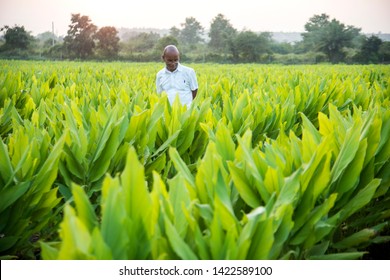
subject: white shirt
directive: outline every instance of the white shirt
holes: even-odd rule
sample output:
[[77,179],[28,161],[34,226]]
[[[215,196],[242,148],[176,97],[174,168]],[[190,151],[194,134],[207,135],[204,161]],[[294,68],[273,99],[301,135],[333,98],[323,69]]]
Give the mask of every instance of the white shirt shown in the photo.
[[174,101],[177,94],[182,105],[187,105],[187,109],[191,104],[193,99],[192,96],[192,91],[198,89],[198,85],[196,76],[195,72],[192,68],[184,66],[179,63],[175,71],[172,72],[165,68],[161,69],[157,74],[156,79],[157,94],[158,93],[166,92],[171,105]]

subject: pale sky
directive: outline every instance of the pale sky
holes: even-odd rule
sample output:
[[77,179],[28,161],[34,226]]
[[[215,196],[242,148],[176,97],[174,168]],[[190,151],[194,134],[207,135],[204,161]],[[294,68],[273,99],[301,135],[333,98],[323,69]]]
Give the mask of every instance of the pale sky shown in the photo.
[[315,14],[325,13],[345,24],[361,28],[363,33],[390,33],[390,0],[267,0],[193,0],[189,1],[181,0],[78,0],[0,0],[0,27],[7,25],[12,26],[16,25],[23,26],[34,35],[51,30],[54,21],[54,30],[57,35],[66,35],[70,21],[72,13],[78,13],[89,16],[93,23],[99,27],[108,26],[134,28],[161,28],[168,29],[174,26],[181,28],[180,24],[184,22],[186,17],[193,17],[200,22],[205,29],[209,29],[211,22],[216,15],[220,13],[224,15],[236,29],[241,30],[245,29],[254,31],[285,32],[303,32],[305,23]]

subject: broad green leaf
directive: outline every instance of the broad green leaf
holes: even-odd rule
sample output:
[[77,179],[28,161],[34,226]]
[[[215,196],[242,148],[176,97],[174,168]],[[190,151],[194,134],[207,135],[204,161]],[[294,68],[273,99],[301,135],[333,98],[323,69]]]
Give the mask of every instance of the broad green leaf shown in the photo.
[[183,177],[179,174],[169,181],[169,200],[172,205],[174,213],[173,218],[174,216],[173,224],[177,231],[180,237],[184,238],[186,234],[187,230],[188,224],[187,220],[183,212],[183,208],[188,208],[191,202],[188,191],[184,186],[185,184]]
[[359,141],[361,129],[361,123],[355,123],[352,127],[348,129],[345,137],[345,141],[342,144],[340,151],[332,168],[332,183],[336,181],[348,165],[354,159],[357,152],[359,148],[360,141]]
[[95,214],[94,210],[87,196],[81,187],[77,185],[73,185],[72,188],[72,192],[74,200],[76,205],[77,213],[78,217],[84,222],[90,233],[92,233],[93,228],[98,225],[97,224],[97,218]]
[[104,241],[112,250],[112,255],[114,259],[126,259],[126,245],[128,242],[128,237],[126,233],[123,229],[126,216],[124,193],[119,184],[118,178],[114,179],[106,177],[103,183],[102,190],[103,194],[102,203],[101,234]]
[[51,244],[43,242],[40,242],[42,259],[47,260],[54,260],[58,259],[59,251],[58,249],[53,246],[51,246]]
[[58,259],[86,259],[90,258],[91,237],[86,227],[80,219],[75,215],[75,211],[69,206],[71,205],[66,205],[64,211],[65,213],[64,220],[61,225],[61,233],[62,243],[61,248],[58,255]]
[[370,183],[357,193],[357,195],[352,198],[351,199],[343,208],[341,211],[342,219],[344,219],[348,217],[360,209],[364,206],[369,203],[375,193],[376,190],[380,184],[380,179],[375,179],[370,182]]
[[267,219],[262,221],[257,222],[255,228],[253,235],[251,239],[251,243],[247,258],[250,259],[254,259],[258,260],[263,259],[269,259],[271,250],[274,243],[273,227],[273,223],[272,219]]
[[196,260],[198,259],[194,252],[192,250],[187,244],[180,236],[173,225],[171,223],[167,217],[165,215],[164,219],[164,223],[167,236],[168,239],[172,247],[175,252],[181,259],[186,260]]
[[171,147],[170,149],[169,147],[169,155],[176,169],[190,184],[193,188],[195,187],[195,183],[194,176],[193,176],[183,160],[181,158],[176,149]]
[[0,159],[1,157],[0,164],[0,175],[2,178],[4,182],[8,182],[10,180],[13,173],[13,170],[8,152],[7,147],[4,143],[2,139],[0,139]]
[[374,229],[366,228],[345,238],[342,240],[332,245],[332,247],[339,249],[351,248],[355,248],[362,243],[367,242],[375,236],[377,232]]
[[235,186],[243,200],[250,206],[253,208],[256,208],[261,205],[260,198],[259,200],[258,196],[255,191],[250,185],[250,184],[245,176],[245,174],[242,170],[242,169],[237,167],[235,163],[231,162],[228,162],[229,170],[233,181]]
[[152,202],[150,194],[145,180],[144,173],[144,168],[142,164],[138,161],[138,158],[134,148],[132,146],[128,152],[126,162],[126,166],[120,178],[123,189],[124,202],[124,206],[126,210],[126,214],[133,219],[137,223],[142,222],[149,222],[144,225],[148,227],[148,231],[151,230],[152,224],[149,224],[152,211],[151,202]]
[[2,189],[0,192],[0,213],[4,211],[5,209],[11,205],[27,192],[31,185],[31,182],[27,181],[28,182],[23,182],[18,184],[14,186],[10,186]]

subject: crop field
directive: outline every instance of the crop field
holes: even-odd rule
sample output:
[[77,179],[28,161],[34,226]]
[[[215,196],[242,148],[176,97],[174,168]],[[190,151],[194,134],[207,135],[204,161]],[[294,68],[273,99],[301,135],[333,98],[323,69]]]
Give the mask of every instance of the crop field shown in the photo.
[[308,66],[191,64],[198,76],[199,94],[190,108],[182,107],[177,99],[171,107],[165,95],[156,95],[155,75],[164,65],[159,63],[36,62],[3,60],[0,66],[0,259],[154,259],[216,260],[233,259],[363,259],[374,244],[390,244],[390,65],[322,65]]

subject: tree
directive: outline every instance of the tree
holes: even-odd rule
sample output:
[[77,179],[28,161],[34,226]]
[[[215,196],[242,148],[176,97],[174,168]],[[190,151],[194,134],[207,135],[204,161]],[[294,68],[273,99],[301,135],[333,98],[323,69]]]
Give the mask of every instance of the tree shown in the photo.
[[372,36],[368,38],[366,36],[363,40],[363,42],[359,52],[357,55],[357,58],[358,62],[363,63],[378,63],[380,60],[379,50],[382,43],[383,43],[381,39],[376,36],[372,35]]
[[179,44],[177,38],[174,37],[170,35],[168,35],[159,39],[155,46],[155,49],[157,53],[162,54],[162,53],[164,49],[167,45],[173,45],[178,46]]
[[380,62],[385,63],[390,63],[390,42],[383,42],[380,47],[379,50],[379,52]]
[[191,17],[185,19],[185,23],[181,24],[183,28],[180,32],[179,40],[185,45],[189,46],[193,46],[202,41],[203,41],[201,36],[203,33],[204,29],[201,25],[195,18]]
[[120,40],[118,36],[118,32],[115,27],[107,26],[99,29],[97,33],[96,33],[94,37],[98,40],[97,44],[97,48],[98,52],[102,57],[107,58],[113,58],[117,57],[119,50],[119,42]]
[[271,49],[274,53],[283,54],[293,53],[294,49],[294,47],[291,43],[285,42],[277,43],[279,42],[273,41],[272,40]]
[[305,24],[305,29],[307,32],[302,34],[304,43],[309,50],[316,51],[320,51],[326,54],[327,57],[330,62],[335,63],[342,62],[345,56],[344,48],[352,46],[354,38],[359,35],[360,29],[350,26],[346,26],[335,19],[329,20],[329,16],[325,14],[316,15],[310,18],[309,22]]
[[173,37],[178,38],[180,37],[180,34],[181,30],[174,26],[170,29],[169,35]]
[[9,50],[13,50],[17,49],[22,50],[27,50],[34,41],[34,38],[25,30],[24,26],[13,26],[15,27],[4,26],[0,31],[4,31],[5,29],[4,40],[5,38],[5,43],[2,47],[3,52],[4,51]]
[[261,55],[262,55],[270,51],[271,37],[269,33],[262,33],[259,35],[251,31],[241,31],[237,36],[235,42],[235,48],[242,61],[247,62],[257,62],[261,60]]
[[224,53],[228,52],[231,48],[235,37],[237,33],[237,31],[230,23],[222,14],[218,14],[213,20],[210,26],[209,36],[210,40],[208,44],[210,48],[215,51]]
[[152,32],[146,33],[148,32],[143,32],[141,33],[140,33],[134,37],[128,40],[127,44],[127,48],[131,53],[135,52],[140,53],[152,50],[155,46],[160,37],[160,35],[156,33]]
[[72,14],[71,19],[71,23],[68,30],[67,35],[64,39],[64,45],[70,56],[70,57],[74,57],[84,59],[91,56],[93,54],[93,50],[95,46],[95,43],[93,39],[94,35],[97,31],[97,27],[91,21],[88,16],[80,16],[80,14]]

